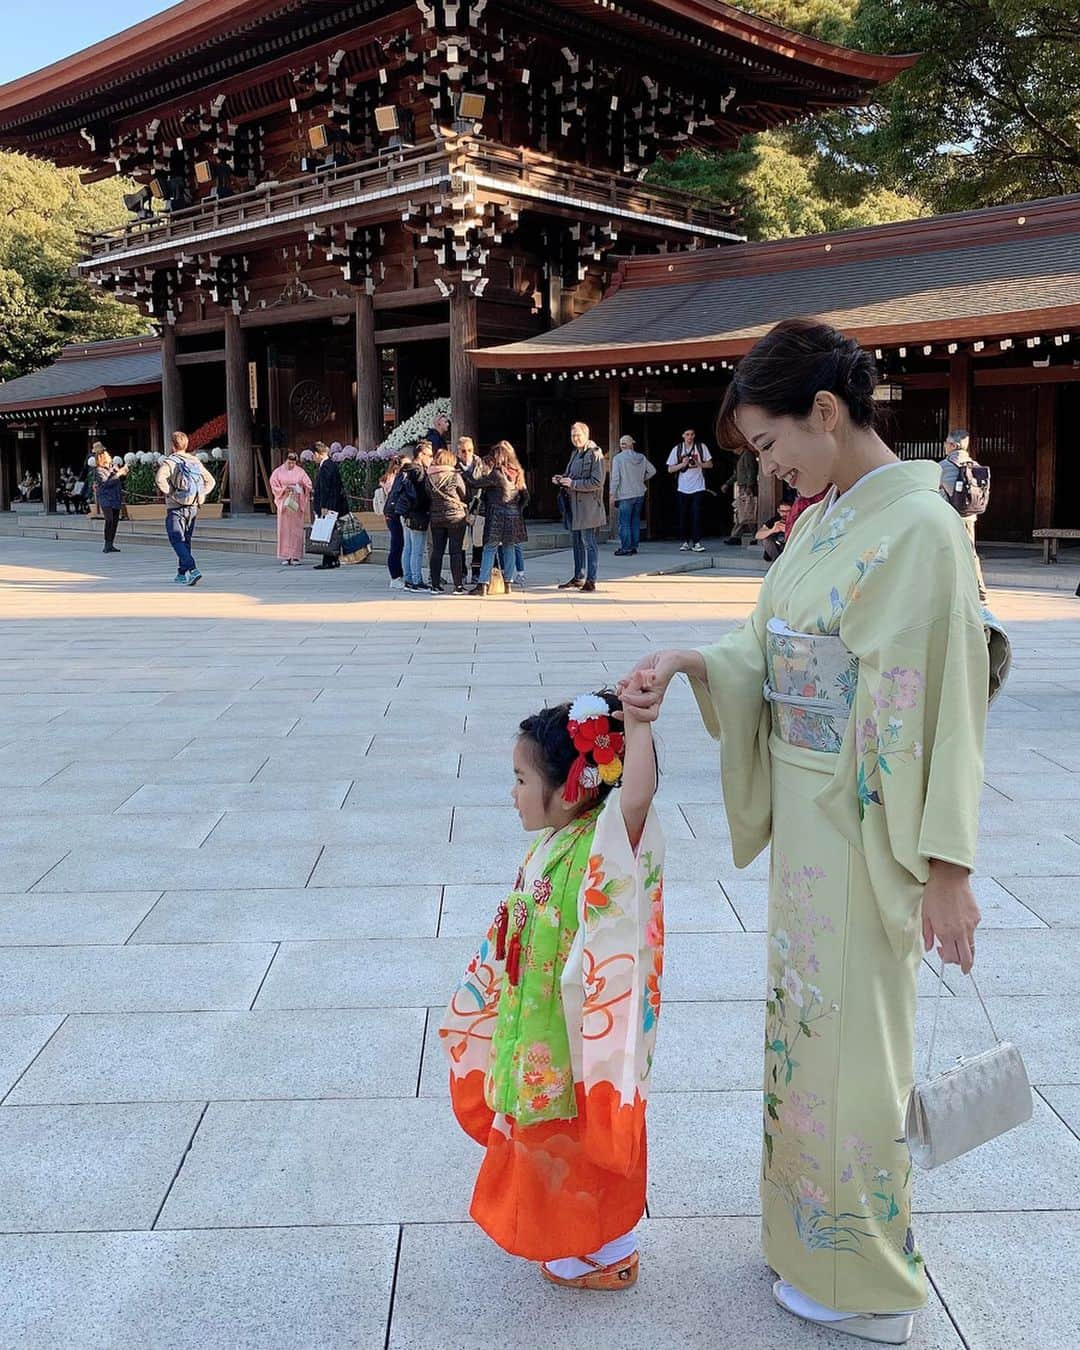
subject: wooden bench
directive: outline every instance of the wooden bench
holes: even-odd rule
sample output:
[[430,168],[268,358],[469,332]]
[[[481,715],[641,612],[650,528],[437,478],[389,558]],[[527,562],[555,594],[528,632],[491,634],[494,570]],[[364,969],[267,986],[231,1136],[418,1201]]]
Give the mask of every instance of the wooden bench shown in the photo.
[[1043,545],[1043,556],[1045,564],[1058,561],[1058,551],[1060,539],[1073,539],[1080,540],[1080,529],[1064,528],[1041,528],[1033,531],[1033,539],[1040,540]]

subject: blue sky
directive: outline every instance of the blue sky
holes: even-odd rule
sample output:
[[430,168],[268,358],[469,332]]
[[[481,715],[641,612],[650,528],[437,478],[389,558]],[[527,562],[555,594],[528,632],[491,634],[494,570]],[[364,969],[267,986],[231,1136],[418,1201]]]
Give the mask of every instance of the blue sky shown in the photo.
[[86,0],[8,0],[4,5],[3,41],[0,45],[0,84],[8,82],[65,57],[169,7],[158,0],[111,0],[107,5]]

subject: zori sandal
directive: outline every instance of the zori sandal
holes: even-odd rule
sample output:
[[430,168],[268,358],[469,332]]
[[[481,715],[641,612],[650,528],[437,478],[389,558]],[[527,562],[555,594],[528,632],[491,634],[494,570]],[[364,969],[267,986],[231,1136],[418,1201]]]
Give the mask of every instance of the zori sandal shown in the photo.
[[564,1288],[593,1291],[621,1291],[631,1288],[637,1281],[639,1262],[638,1252],[634,1252],[629,1257],[606,1266],[601,1266],[587,1256],[576,1258],[595,1269],[574,1278],[563,1278],[550,1271],[545,1263],[540,1264],[541,1275],[549,1282]]

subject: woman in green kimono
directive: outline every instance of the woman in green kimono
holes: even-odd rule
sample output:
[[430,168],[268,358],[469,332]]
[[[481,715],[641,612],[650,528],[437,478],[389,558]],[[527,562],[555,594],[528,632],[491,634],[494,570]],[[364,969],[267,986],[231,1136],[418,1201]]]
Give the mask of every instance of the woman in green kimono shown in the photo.
[[900,462],[874,430],[875,363],[855,342],[816,320],[791,320],[775,327],[738,366],[720,415],[725,443],[750,445],[763,468],[809,497],[832,485],[824,499],[807,510],[765,582],[747,625],[702,651],[665,651],[645,657],[619,688],[625,703],[655,713],[673,676],[689,675],[706,729],[721,742],[721,777],[736,866],[745,867],[771,843],[761,1194],[765,1256],[780,1277],[773,1289],[780,1306],[808,1320],[881,1343],[903,1344],[926,1297],[925,1277],[911,1227],[910,1160],[903,1139],[903,1110],[911,1088],[917,974],[924,945],[969,971],[980,916],[968,878],[974,863],[988,694],[1007,669],[1007,646],[980,605],[970,548],[959,518],[939,494],[937,464]]

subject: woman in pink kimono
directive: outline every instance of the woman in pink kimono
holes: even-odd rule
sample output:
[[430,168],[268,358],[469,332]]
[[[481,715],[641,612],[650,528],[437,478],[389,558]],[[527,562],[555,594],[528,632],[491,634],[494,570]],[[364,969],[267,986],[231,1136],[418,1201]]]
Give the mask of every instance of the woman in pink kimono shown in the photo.
[[300,465],[298,452],[290,449],[284,462],[270,476],[270,488],[277,516],[277,554],[283,566],[300,565],[304,552],[304,528],[309,519],[309,505],[312,488],[310,477]]

